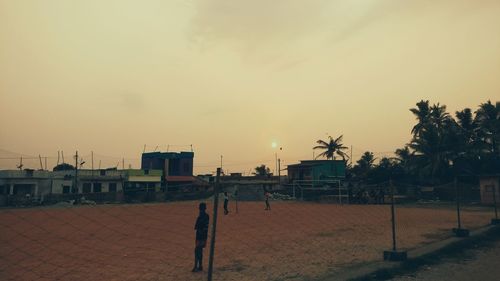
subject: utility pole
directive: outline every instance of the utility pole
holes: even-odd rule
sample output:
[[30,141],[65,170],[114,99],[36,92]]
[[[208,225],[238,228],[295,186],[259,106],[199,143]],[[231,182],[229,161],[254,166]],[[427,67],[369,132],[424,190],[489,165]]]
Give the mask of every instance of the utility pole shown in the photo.
[[94,164],[93,151],[91,151],[91,168],[92,172],[90,173],[92,173],[92,177],[93,177],[94,169]]
[[73,188],[73,193],[77,193],[78,191],[78,151],[76,151],[75,158],[75,186]]
[[281,178],[280,173],[281,169],[280,168],[280,164],[281,160],[279,158],[278,160],[278,188],[281,184]]

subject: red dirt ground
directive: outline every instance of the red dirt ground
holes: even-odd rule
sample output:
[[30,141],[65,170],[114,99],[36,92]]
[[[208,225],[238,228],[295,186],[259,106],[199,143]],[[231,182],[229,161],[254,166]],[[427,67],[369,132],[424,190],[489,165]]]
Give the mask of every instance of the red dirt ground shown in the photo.
[[[206,270],[208,266],[208,246],[204,252],[204,273],[192,273],[194,242],[194,222],[196,218],[198,201],[172,203],[131,205],[107,205],[83,207],[59,207],[24,209],[0,209],[0,280],[206,280]],[[272,211],[265,211],[263,202],[239,202],[239,214],[235,213],[233,203],[229,215],[225,216],[219,211],[213,280],[301,280],[320,275],[347,265],[381,259],[382,251],[391,248],[390,209],[388,205],[343,205],[288,202],[272,202]],[[451,208],[397,207],[397,227],[398,247],[409,249],[449,236],[451,228],[456,226],[456,212]],[[483,209],[462,211],[463,226],[472,229],[488,224],[491,214]]]

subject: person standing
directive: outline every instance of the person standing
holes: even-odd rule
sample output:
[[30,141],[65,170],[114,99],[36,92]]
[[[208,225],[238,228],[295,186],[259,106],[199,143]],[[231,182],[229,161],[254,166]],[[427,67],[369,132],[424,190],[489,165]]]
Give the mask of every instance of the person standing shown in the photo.
[[206,212],[206,203],[199,203],[199,215],[197,218],[194,229],[196,230],[195,249],[195,265],[191,272],[197,272],[203,270],[203,249],[205,248],[208,236],[209,216]]
[[228,208],[228,202],[229,200],[227,192],[224,192],[224,214],[227,215],[229,213]]
[[270,204],[269,203],[269,199],[271,194],[267,191],[265,191],[265,202],[266,206],[265,210],[271,210]]

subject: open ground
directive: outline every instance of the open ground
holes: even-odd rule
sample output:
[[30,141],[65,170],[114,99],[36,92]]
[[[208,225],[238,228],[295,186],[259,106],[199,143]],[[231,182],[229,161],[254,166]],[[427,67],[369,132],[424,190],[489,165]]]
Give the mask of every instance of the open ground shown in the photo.
[[[207,247],[204,254],[205,272],[192,274],[194,242],[194,224],[197,214],[198,201],[128,205],[106,205],[82,207],[65,206],[24,209],[0,209],[0,280],[205,280],[209,252]],[[272,211],[265,211],[263,202],[239,202],[237,215],[233,201],[229,216],[219,212],[215,249],[214,280],[308,280],[343,267],[381,259],[383,250],[392,248],[390,212],[390,205],[348,205],[290,202],[272,202]],[[452,227],[456,227],[456,213],[452,206],[412,206],[397,206],[397,243],[400,248],[409,249],[450,236]],[[491,210],[478,207],[462,210],[462,225],[472,230],[487,224],[492,215]],[[212,206],[208,204],[209,214],[212,220]]]

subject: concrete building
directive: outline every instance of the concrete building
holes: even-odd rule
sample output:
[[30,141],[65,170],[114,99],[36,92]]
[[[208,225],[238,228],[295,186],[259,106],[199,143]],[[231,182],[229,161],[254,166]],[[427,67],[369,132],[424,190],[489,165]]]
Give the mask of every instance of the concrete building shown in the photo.
[[174,176],[193,176],[193,164],[194,152],[164,152],[151,152],[142,154],[141,169],[146,170],[163,170],[163,177]]
[[42,200],[46,196],[50,194],[52,185],[51,178],[51,172],[47,171],[40,171],[25,169],[27,170],[0,170],[0,206],[9,204],[28,203],[23,201]]
[[298,180],[303,181],[334,180],[345,179],[346,167],[346,163],[342,160],[303,160],[296,164],[288,165],[287,169],[288,171],[288,179],[289,183],[291,183]]
[[151,169],[160,170],[163,172],[162,183],[162,187],[170,191],[179,191],[185,189],[192,189],[192,186],[196,184],[199,180],[193,176],[193,166],[194,152],[151,152],[142,154],[141,168],[144,170]]
[[161,191],[162,174],[162,170],[132,170],[103,169],[101,170],[77,170],[78,177],[75,181],[75,170],[53,171],[15,170],[4,170],[0,171],[0,206],[7,205],[23,205],[41,203],[51,203],[70,200],[77,200],[83,198],[100,202],[120,202],[124,200],[125,190],[129,191],[129,195],[133,197],[137,191],[143,191],[154,194]]

